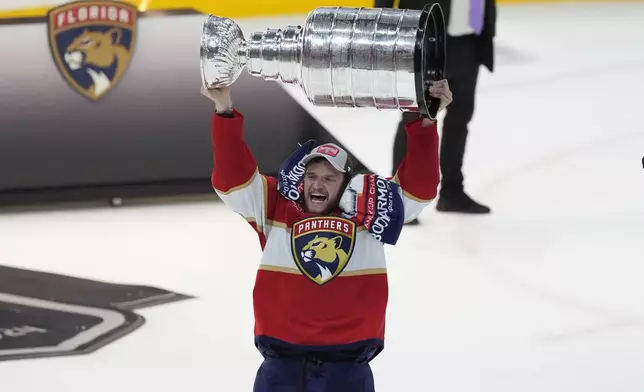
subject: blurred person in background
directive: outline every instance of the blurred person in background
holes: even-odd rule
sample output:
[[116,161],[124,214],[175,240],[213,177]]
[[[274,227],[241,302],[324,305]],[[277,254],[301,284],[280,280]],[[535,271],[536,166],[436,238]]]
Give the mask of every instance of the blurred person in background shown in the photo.
[[[489,71],[493,73],[494,61],[494,51],[493,40],[495,35],[496,15],[496,0],[438,0],[434,2],[423,0],[375,0],[375,8],[421,9],[427,4],[438,3],[442,8],[447,26],[447,57],[446,76],[453,94],[453,101],[447,110],[443,122],[440,151],[441,187],[436,209],[442,212],[456,212],[476,214],[488,214],[492,209],[473,200],[464,192],[464,178],[462,169],[468,131],[468,125],[473,117],[475,105],[475,94],[480,65],[484,65]],[[404,125],[417,115],[413,113],[403,113],[395,138],[393,156],[393,167],[394,172],[405,155],[406,141]],[[419,220],[415,220],[409,223],[417,224]]]

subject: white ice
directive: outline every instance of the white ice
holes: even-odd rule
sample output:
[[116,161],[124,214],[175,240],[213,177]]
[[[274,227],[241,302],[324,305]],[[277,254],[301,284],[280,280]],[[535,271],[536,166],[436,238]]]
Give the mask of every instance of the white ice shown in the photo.
[[[405,228],[400,244],[388,249],[391,288],[386,351],[373,362],[378,391],[503,392],[640,392],[644,391],[644,246],[640,236],[644,233],[644,129],[641,121],[644,85],[644,4],[503,6],[499,9],[498,66],[494,75],[483,70],[466,161],[467,188],[474,197],[493,206],[493,215],[474,217],[437,214],[431,206],[421,215],[422,226]],[[62,392],[140,390],[160,392],[251,391],[254,376],[261,359],[252,345],[253,324],[251,296],[260,249],[252,230],[245,222],[218,202],[208,201],[181,204],[9,213],[0,216],[0,263],[116,282],[150,284],[195,295],[198,299],[141,310],[148,322],[143,328],[91,355],[0,363],[0,389],[8,391],[52,390]],[[309,110],[370,167],[385,175],[390,171],[391,147],[398,114],[356,110]],[[282,26],[274,20],[260,28]]]

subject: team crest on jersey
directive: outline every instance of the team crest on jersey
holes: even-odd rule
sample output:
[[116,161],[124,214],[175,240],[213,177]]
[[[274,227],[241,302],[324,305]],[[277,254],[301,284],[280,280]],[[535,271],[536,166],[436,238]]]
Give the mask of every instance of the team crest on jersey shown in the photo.
[[138,10],[131,5],[117,1],[79,1],[65,4],[50,10],[48,14],[48,30],[50,49],[58,70],[71,87],[89,99],[97,100],[105,96],[122,78],[130,62],[135,44]]
[[291,230],[292,250],[295,262],[302,273],[311,280],[320,285],[324,285],[337,276],[345,269],[354,250],[356,231],[356,225],[352,220],[336,217],[312,217],[296,222]]

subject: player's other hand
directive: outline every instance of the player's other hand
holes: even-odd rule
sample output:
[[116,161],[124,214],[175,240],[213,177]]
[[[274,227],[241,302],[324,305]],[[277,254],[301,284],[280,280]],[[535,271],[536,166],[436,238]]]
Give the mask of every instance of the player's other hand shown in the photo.
[[[438,113],[442,112],[452,101],[452,93],[449,87],[448,81],[445,79],[438,81],[432,82],[428,89],[429,91],[429,96],[440,99],[440,104],[439,108]],[[429,125],[434,124],[437,120],[432,120],[426,117],[423,121],[423,125]]]
[[432,82],[428,89],[430,96],[440,99],[441,103],[439,110],[439,112],[446,108],[452,101],[452,94],[447,80],[443,78],[443,80]]
[[221,112],[232,109],[232,103],[230,91],[231,90],[230,86],[214,89],[208,89],[202,85],[201,90],[201,94],[209,99],[214,102],[216,111]]

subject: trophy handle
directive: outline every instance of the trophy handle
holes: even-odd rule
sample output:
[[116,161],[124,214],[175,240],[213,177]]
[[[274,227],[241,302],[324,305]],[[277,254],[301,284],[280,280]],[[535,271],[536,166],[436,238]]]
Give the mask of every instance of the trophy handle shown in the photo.
[[419,24],[416,43],[415,58],[415,80],[417,100],[420,112],[428,116],[432,119],[436,119],[441,103],[439,99],[430,96],[428,89],[432,81],[438,81],[445,78],[446,58],[446,28],[444,16],[442,9],[439,4],[427,4],[423,9]]

